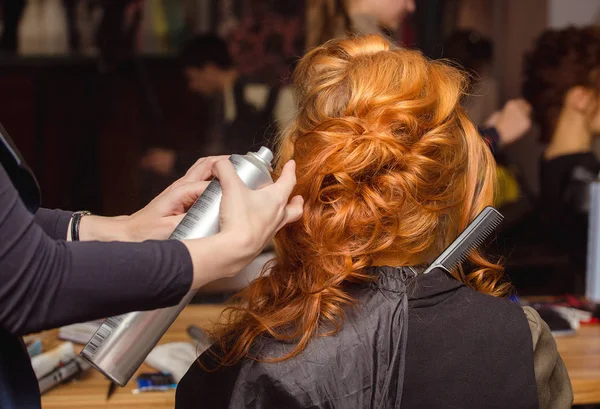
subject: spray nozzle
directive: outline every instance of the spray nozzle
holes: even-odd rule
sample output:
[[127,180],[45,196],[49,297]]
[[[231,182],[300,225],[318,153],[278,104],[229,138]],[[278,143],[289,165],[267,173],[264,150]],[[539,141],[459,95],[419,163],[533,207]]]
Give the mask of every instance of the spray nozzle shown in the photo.
[[255,155],[270,165],[272,161],[274,156],[270,149],[267,148],[263,146],[259,150]]

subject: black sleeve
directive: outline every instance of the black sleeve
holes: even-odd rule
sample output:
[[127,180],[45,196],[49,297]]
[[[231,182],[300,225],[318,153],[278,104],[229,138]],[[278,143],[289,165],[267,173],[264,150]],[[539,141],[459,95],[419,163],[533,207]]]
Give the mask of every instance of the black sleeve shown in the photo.
[[484,139],[490,148],[492,154],[497,155],[500,138],[500,135],[495,127],[479,127],[478,130],[483,139]]
[[118,243],[80,242],[70,243],[54,240],[45,233],[26,209],[3,167],[0,166],[0,326],[16,336],[73,323],[115,315],[135,310],[144,310],[160,308],[176,304],[190,288],[193,276],[191,257],[183,244],[177,241],[152,241],[141,243]]
[[73,213],[68,211],[60,210],[56,209],[52,210],[50,209],[40,208],[35,214],[34,220],[43,230],[50,237],[57,240],[66,240],[68,227]]
[[549,160],[543,160],[541,170],[541,200],[542,222],[546,236],[559,250],[567,252],[576,258],[576,261],[584,265],[587,248],[587,233],[589,198],[588,190],[590,182],[596,178],[600,169],[600,164],[592,153],[582,153],[562,156]]

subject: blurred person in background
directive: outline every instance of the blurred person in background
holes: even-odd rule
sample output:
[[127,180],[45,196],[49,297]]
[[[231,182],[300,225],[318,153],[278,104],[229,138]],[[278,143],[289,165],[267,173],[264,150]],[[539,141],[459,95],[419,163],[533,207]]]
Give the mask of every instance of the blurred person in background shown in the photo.
[[498,190],[494,202],[496,207],[505,207],[523,200],[527,202],[515,213],[510,212],[505,215],[506,221],[505,226],[515,223],[524,216],[524,209],[531,209],[531,206],[536,200],[525,180],[505,153],[503,149],[525,136],[532,128],[531,107],[524,99],[514,99],[506,102],[502,109],[493,113],[484,123],[478,127],[479,132],[488,143],[497,162],[497,171]]
[[[252,82],[239,74],[231,59],[227,43],[216,35],[203,35],[194,38],[187,43],[181,54],[181,62],[189,91],[210,99],[211,112],[206,145],[202,149],[202,156],[237,153],[244,154],[254,148],[264,145],[271,147],[271,140],[278,131],[284,128],[292,118],[296,109],[290,87],[281,87]],[[151,148],[141,160],[141,167],[163,176],[179,177],[198,157],[196,152],[182,151],[160,148]]]
[[470,118],[478,127],[481,134],[488,142],[498,162],[497,173],[499,188],[495,203],[498,207],[517,202],[522,197],[521,186],[522,181],[518,180],[507,157],[501,153],[502,149],[522,138],[531,128],[531,106],[523,99],[509,100],[500,110],[499,106],[498,83],[492,74],[493,50],[493,42],[475,30],[458,30],[445,40],[443,48],[443,57],[459,63],[466,72],[470,79],[467,95],[464,99],[463,106]]
[[444,41],[443,48],[443,57],[449,59],[458,61],[471,77],[468,95],[463,104],[467,113],[473,122],[479,126],[483,124],[495,112],[499,110],[498,81],[493,77],[492,68],[494,49],[492,41],[475,30],[460,30],[455,32]]
[[463,106],[472,121],[479,127],[481,132],[491,145],[495,153],[500,148],[515,142],[525,135],[531,128],[531,106],[523,99],[509,100],[501,109],[499,105],[498,84],[492,74],[493,46],[491,40],[474,30],[460,30],[451,35],[444,43],[443,50],[443,58],[458,62],[466,72],[470,79],[467,95],[464,99]]
[[541,199],[542,223],[545,228],[544,235],[549,240],[555,252],[565,253],[570,257],[572,269],[579,283],[577,291],[582,291],[583,275],[585,271],[587,246],[588,206],[588,184],[599,176],[600,163],[592,151],[592,144],[600,132],[600,27],[571,27],[560,30],[548,30],[538,38],[532,50],[525,58],[523,94],[533,107],[533,116],[541,131],[541,139],[546,145],[541,164]]
[[384,34],[384,29],[391,30],[396,30],[400,25],[406,16],[415,11],[415,0],[308,0],[306,15],[306,48],[309,49],[319,45],[331,39],[352,34]]
[[532,110],[531,105],[523,98],[508,100],[503,107],[488,117],[484,123],[480,125],[480,132],[490,144],[494,153],[496,153],[503,148],[519,140],[531,130],[532,126],[532,120],[531,116]]

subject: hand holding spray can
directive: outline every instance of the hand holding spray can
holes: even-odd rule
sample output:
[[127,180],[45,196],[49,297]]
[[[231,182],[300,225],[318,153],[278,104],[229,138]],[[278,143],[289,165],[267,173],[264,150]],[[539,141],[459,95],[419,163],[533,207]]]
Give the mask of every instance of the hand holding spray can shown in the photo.
[[[123,386],[127,383],[179,314],[195,295],[196,291],[190,291],[177,306],[151,311],[129,313],[106,320],[86,345],[81,354],[89,363],[118,385]],[[216,234],[219,230],[219,211],[222,194],[220,182],[214,178],[204,192],[194,204],[169,238],[179,240],[201,238]],[[233,164],[238,175],[248,188],[255,190],[273,183],[271,175],[271,162],[274,154],[268,149],[262,146],[257,153],[250,152],[246,155],[231,155],[230,160]]]

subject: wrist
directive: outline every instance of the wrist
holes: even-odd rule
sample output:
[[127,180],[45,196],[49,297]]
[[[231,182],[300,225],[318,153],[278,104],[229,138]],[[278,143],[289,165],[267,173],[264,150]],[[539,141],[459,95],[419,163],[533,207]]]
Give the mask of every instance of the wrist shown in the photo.
[[498,142],[497,142],[499,147],[502,147],[508,144],[514,140],[517,139],[514,132],[509,129],[507,129],[502,125],[504,124],[498,124],[495,128],[496,131],[498,135]]
[[222,232],[212,236],[199,239],[187,240],[183,240],[190,254],[192,261],[194,273],[192,288],[197,289],[215,280],[234,276],[248,264],[258,254],[252,251],[252,244],[249,239],[241,235],[236,235],[229,233]]
[[80,222],[80,241],[123,241],[127,242],[136,241],[129,222],[130,216],[104,217],[91,215],[82,218]]
[[544,158],[547,160],[553,159],[557,157],[574,154],[590,152],[592,149],[592,145],[591,140],[578,140],[575,138],[571,139],[567,138],[555,137],[546,148],[544,154]]
[[549,160],[561,156],[573,154],[590,152],[592,149],[593,138],[586,120],[580,115],[574,114],[567,112],[563,112],[559,118],[550,142],[546,148],[544,154],[544,159]]

